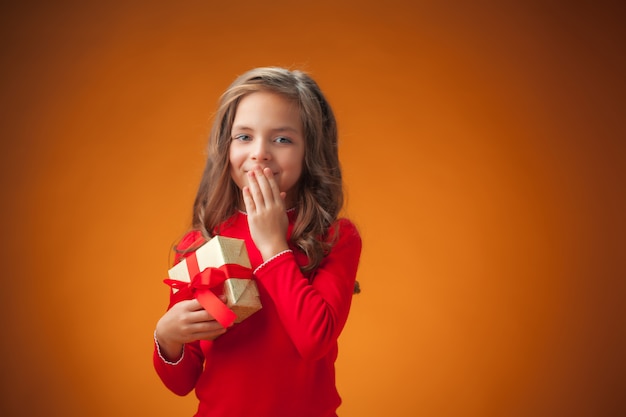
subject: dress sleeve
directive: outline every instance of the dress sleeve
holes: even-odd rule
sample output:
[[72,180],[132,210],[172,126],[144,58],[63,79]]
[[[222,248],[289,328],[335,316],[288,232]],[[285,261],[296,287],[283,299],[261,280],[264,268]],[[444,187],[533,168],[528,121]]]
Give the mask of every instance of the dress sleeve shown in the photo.
[[335,344],[346,322],[350,308],[361,250],[361,239],[355,226],[349,220],[341,219],[335,225],[338,234],[338,239],[327,256],[323,260],[314,275],[312,283],[302,275],[293,253],[289,252],[275,258],[256,271],[256,277],[260,285],[264,287],[274,302],[280,319],[295,346],[302,357],[314,360],[324,357]]
[[[173,363],[165,361],[160,354],[156,338],[155,339],[153,357],[153,365],[158,375],[166,387],[176,394],[182,396],[187,394],[193,390],[200,375],[203,369],[204,357],[198,341],[185,344],[183,350],[183,355],[180,361]],[[177,251],[175,259],[175,263],[179,262],[185,255],[180,252],[189,248],[201,238],[200,232],[193,231],[185,235],[177,247]],[[170,289],[170,301],[168,309],[172,307],[175,303],[186,298],[180,294],[184,291],[179,291],[175,296]]]
[[153,360],[154,368],[164,385],[175,394],[182,396],[186,395],[194,389],[198,379],[202,371],[204,358],[198,341],[186,344],[185,343],[182,359],[175,364],[166,362],[159,354],[156,339],[155,341]]

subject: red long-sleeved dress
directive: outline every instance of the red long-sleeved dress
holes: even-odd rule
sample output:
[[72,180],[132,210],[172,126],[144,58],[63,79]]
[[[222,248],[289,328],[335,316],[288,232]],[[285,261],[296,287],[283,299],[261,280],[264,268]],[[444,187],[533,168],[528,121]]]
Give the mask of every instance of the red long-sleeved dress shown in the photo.
[[[337,340],[348,317],[361,249],[361,241],[358,231],[350,221],[340,218],[333,227],[338,233],[338,238],[331,251],[310,278],[305,278],[298,267],[307,263],[306,255],[295,248],[264,263],[251,238],[245,213],[238,212],[221,227],[220,235],[245,240],[263,308],[213,341],[199,341],[185,345],[182,359],[176,364],[167,363],[159,354],[156,344],[153,359],[155,369],[165,385],[176,394],[185,395],[195,388],[199,403],[196,416],[243,417],[334,417],[341,400],[336,389],[334,364],[337,357]],[[200,236],[199,232],[191,232],[179,243],[179,249],[185,249]],[[295,219],[295,211],[289,211],[289,235]],[[170,306],[177,301],[171,294]]]

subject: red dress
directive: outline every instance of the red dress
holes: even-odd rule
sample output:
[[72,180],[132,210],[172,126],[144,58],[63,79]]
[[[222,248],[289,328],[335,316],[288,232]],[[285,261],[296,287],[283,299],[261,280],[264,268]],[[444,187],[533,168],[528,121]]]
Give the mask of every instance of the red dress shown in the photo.
[[[182,360],[175,365],[166,363],[159,355],[155,345],[154,366],[163,383],[177,395],[186,395],[194,388],[199,401],[197,416],[242,417],[271,417],[294,416],[334,417],[341,401],[335,385],[335,373],[334,364],[337,357],[337,340],[348,317],[361,250],[361,241],[358,231],[350,221],[340,218],[333,227],[338,233],[338,238],[331,251],[309,278],[305,278],[298,267],[307,263],[306,255],[295,248],[264,263],[250,236],[246,214],[238,212],[222,226],[220,235],[245,240],[263,308],[213,341],[201,341],[185,344]],[[191,232],[182,241],[178,248],[185,249],[200,236],[198,232]],[[289,211],[289,234],[292,228],[296,213]]]

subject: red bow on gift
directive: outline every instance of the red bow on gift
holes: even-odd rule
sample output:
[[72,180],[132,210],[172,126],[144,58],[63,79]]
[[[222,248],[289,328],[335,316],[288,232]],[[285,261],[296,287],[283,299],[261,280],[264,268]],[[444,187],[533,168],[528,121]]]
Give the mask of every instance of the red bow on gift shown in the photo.
[[210,313],[224,328],[228,327],[236,320],[236,314],[226,306],[212,290],[222,284],[229,278],[252,279],[252,269],[236,264],[225,264],[219,267],[208,267],[200,272],[196,254],[195,251],[185,259],[191,282],[186,282],[170,279],[165,279],[164,282],[172,288],[179,290],[189,288],[194,296],[206,311]]

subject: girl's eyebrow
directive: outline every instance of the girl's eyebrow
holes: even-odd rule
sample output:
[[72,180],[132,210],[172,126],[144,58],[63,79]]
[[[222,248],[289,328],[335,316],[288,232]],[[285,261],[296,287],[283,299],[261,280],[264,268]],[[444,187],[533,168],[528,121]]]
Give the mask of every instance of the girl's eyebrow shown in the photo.
[[[276,128],[270,130],[273,132],[285,132],[300,133],[300,130],[294,127],[290,126],[284,126]],[[233,130],[254,131],[254,129],[245,125],[234,125],[233,124],[232,129]]]
[[286,126],[278,128],[272,130],[274,131],[279,132],[289,131],[287,132],[299,133],[299,130],[296,128],[289,126]]

